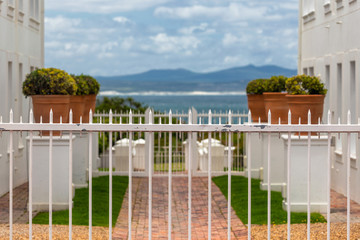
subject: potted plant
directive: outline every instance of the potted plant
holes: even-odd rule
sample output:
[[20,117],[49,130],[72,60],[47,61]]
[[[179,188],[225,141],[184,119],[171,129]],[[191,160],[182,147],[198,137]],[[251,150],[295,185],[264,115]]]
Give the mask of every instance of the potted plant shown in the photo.
[[88,87],[88,95],[86,95],[84,96],[85,100],[84,112],[83,117],[83,121],[84,123],[88,123],[89,121],[89,116],[90,108],[94,114],[95,110],[96,100],[96,95],[97,95],[100,89],[100,85],[97,81],[96,79],[91,76],[87,75],[80,75],[76,77],[84,80]]
[[259,121],[259,117],[262,122],[266,122],[267,120],[267,116],[265,112],[265,108],[264,104],[263,93],[265,89],[265,79],[257,79],[250,81],[247,85],[246,89],[248,102],[248,107],[251,112],[252,116],[252,121],[255,122]]
[[68,122],[69,112],[70,96],[76,94],[77,88],[75,80],[68,74],[65,71],[53,68],[40,68],[42,69],[37,69],[26,76],[26,79],[23,84],[23,93],[26,97],[30,96],[32,100],[35,122],[39,123],[42,116],[42,123],[49,123],[49,116],[51,108],[53,112],[53,123],[60,123],[60,117],[62,117],[62,122],[64,123]]
[[293,77],[286,80],[286,87],[288,94],[286,97],[288,101],[289,108],[291,112],[292,116],[292,124],[298,124],[301,117],[301,124],[308,124],[308,112],[310,109],[311,115],[311,124],[317,124],[319,119],[321,120],[323,113],[323,108],[324,100],[327,90],[323,84],[317,76],[298,75]]
[[70,109],[72,109],[73,115],[73,123],[80,123],[80,118],[82,118],[82,122],[83,122],[85,105],[85,96],[89,94],[89,87],[87,82],[83,75],[78,76],[72,75],[72,76],[75,80],[77,87],[76,95],[72,95],[70,98]]
[[287,123],[288,110],[288,106],[286,98],[286,92],[285,83],[288,77],[282,76],[272,76],[271,78],[265,81],[265,89],[263,94],[264,98],[265,112],[267,115],[270,109],[271,113],[271,123],[278,123],[279,119],[281,120],[281,124]]

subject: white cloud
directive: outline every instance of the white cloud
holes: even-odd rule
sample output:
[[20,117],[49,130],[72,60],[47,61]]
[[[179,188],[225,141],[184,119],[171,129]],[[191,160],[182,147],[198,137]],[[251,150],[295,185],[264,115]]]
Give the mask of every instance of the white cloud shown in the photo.
[[75,27],[79,26],[82,20],[78,18],[66,18],[60,15],[61,16],[51,17],[45,17],[45,27],[47,32],[67,32],[72,31]]
[[134,38],[132,37],[128,37],[124,39],[121,44],[121,48],[124,50],[130,50],[134,44]]
[[132,23],[132,21],[125,17],[121,16],[116,16],[118,17],[114,17],[113,20],[114,21],[119,23],[124,24]]
[[196,26],[192,26],[179,29],[178,32],[185,35],[190,35],[194,33],[198,33],[211,34],[215,33],[217,31],[214,29],[208,29],[208,24],[206,23],[201,23],[200,25]]
[[60,0],[62,1],[56,0],[47,0],[46,4],[46,8],[49,10],[61,11],[72,12],[77,12],[100,13],[107,13],[124,12],[140,10],[146,9],[152,7],[168,2],[170,0],[108,0]]
[[[57,66],[72,72],[92,72],[98,75],[110,75],[134,73],[155,68],[176,68],[181,67],[203,72],[209,70],[215,70],[252,63],[258,65],[270,63],[290,67],[296,67],[297,41],[297,12],[298,0],[185,0],[181,1],[169,0],[76,0],[46,0],[45,50],[47,66]],[[70,12],[83,12],[74,14]],[[167,19],[158,19],[163,17]]]
[[266,18],[272,19],[274,17],[271,15],[267,15],[268,7],[261,5],[253,7],[246,6],[242,4],[238,3],[231,3],[227,6],[220,6],[210,7],[202,5],[195,5],[187,7],[177,7],[173,8],[167,7],[157,7],[154,12],[155,16],[165,17],[170,18],[191,19],[196,18],[204,18],[219,19],[227,21],[252,20],[260,20]]
[[[160,33],[155,36],[150,37],[150,38],[155,46],[154,48],[155,52],[160,53],[175,53],[182,52],[186,54],[187,55],[191,55],[192,53],[191,49],[192,50],[196,49],[200,43],[200,40],[193,36],[179,36],[181,37],[173,36],[169,36],[165,33]],[[147,47],[144,48],[148,49]]]
[[227,64],[234,64],[239,63],[241,58],[237,56],[226,56],[224,59],[224,63]]
[[239,38],[238,38],[232,34],[231,33],[227,33],[224,37],[222,41],[223,46],[227,47],[228,46],[232,45],[238,42],[239,42]]

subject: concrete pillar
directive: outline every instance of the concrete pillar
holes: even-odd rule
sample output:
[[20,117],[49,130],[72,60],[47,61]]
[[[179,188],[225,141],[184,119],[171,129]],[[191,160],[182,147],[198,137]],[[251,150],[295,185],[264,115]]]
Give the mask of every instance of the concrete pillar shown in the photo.
[[[291,147],[290,190],[290,195],[291,211],[298,212],[307,212],[307,177],[308,171],[307,156],[308,146],[307,148],[308,136],[300,136],[291,135]],[[327,178],[328,171],[327,170],[327,143],[328,139],[326,135],[319,138],[316,136],[311,136],[311,147],[310,151],[311,155],[311,187],[310,192],[311,212],[326,212],[327,204],[327,193],[328,189]],[[284,172],[287,173],[287,158],[288,136],[287,134],[281,136],[282,137],[284,148]],[[283,203],[283,207],[286,211],[288,203],[286,197]],[[285,185],[282,192],[284,197],[286,195],[286,185]],[[285,173],[285,182],[287,182],[287,176]]]
[[[34,136],[33,141],[33,211],[48,211],[49,207],[49,136],[38,137],[40,136]],[[53,155],[52,153],[53,165],[52,177],[53,183],[52,187],[53,195],[52,194],[53,201],[53,210],[59,210],[68,209],[69,177],[69,135],[65,135],[61,137],[53,137]],[[73,146],[76,146],[76,138],[73,134]],[[29,147],[29,138],[27,138],[27,147]]]

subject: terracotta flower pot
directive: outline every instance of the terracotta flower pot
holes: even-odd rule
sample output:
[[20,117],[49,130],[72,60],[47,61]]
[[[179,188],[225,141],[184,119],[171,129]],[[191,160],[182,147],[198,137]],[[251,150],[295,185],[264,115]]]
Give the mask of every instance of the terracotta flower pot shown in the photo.
[[91,108],[93,114],[95,113],[96,99],[96,95],[94,94],[92,95],[85,95],[84,98],[85,103],[84,110],[83,119],[83,123],[89,123],[89,113]]
[[83,119],[85,104],[85,96],[76,96],[74,95],[70,97],[70,109],[72,109],[73,115],[73,123],[80,123],[80,117],[82,117],[82,121],[83,123]]
[[[70,95],[32,95],[33,110],[35,121],[36,123],[40,123],[40,117],[42,117],[42,123],[50,123],[50,111],[52,108],[53,114],[53,123],[60,123],[60,117],[62,117],[62,123],[68,123],[69,119],[69,115]],[[60,131],[54,131],[52,135],[60,135]],[[43,135],[49,135],[49,131],[43,131]]]
[[267,116],[265,113],[264,98],[262,94],[249,94],[247,95],[248,103],[248,109],[251,111],[252,119],[253,122],[258,122],[260,117],[262,123],[263,122],[267,122]]
[[299,124],[299,118],[301,118],[301,124],[308,124],[308,112],[310,109],[311,113],[311,123],[314,124],[318,124],[318,120],[320,117],[320,121],[321,121],[323,113],[323,108],[325,95],[286,95],[286,97],[288,101],[289,108],[291,112],[291,119],[292,124]]
[[279,117],[281,121],[281,124],[287,124],[288,122],[288,113],[289,109],[286,97],[287,93],[274,92],[265,92],[263,93],[264,97],[265,112],[267,115],[270,109],[271,113],[271,123],[274,124],[278,124],[279,122]]

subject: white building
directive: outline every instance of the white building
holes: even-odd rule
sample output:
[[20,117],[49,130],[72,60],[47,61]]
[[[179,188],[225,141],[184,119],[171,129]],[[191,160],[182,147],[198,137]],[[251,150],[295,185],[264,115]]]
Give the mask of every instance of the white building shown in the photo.
[[[0,91],[0,114],[4,121],[9,121],[9,110],[13,109],[15,122],[19,122],[22,115],[24,121],[28,122],[29,106],[29,98],[25,99],[22,94],[21,87],[26,75],[31,71],[36,68],[44,66],[44,0],[0,0],[0,82],[1,86]],[[14,133],[14,186],[17,186],[27,181],[28,175],[27,171],[28,164],[26,158],[26,152],[24,146],[26,145],[25,134],[21,137],[19,133]],[[9,149],[8,134],[3,133],[0,139],[0,196],[9,191]]]
[[[343,123],[347,123],[347,119],[348,111],[351,110],[351,119],[352,123],[357,123],[360,115],[360,28],[358,25],[360,22],[360,0],[302,0],[298,2],[300,7],[299,16],[299,51],[298,72],[311,75],[320,75],[329,90],[326,99],[324,115],[330,108],[333,123],[337,123],[339,120]],[[345,194],[346,192],[347,141],[346,134],[339,138],[334,135],[333,140],[332,169],[331,180],[332,188],[338,192]],[[356,184],[360,183],[359,154],[359,141],[356,133],[351,136],[351,150],[350,159],[351,173],[351,196],[353,200],[360,202],[360,187]]]

